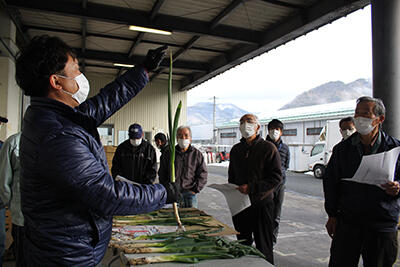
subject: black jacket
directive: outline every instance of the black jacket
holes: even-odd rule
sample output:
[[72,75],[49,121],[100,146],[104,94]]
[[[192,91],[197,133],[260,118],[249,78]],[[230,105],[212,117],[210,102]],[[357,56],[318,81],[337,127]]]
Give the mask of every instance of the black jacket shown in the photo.
[[20,182],[22,209],[25,221],[24,256],[29,266],[96,266],[105,254],[111,235],[113,215],[120,215],[146,213],[161,208],[166,202],[166,191],[162,185],[152,185],[134,186],[124,182],[115,182],[109,172],[105,153],[97,131],[97,127],[135,96],[148,82],[147,73],[141,68],[133,68],[102,89],[99,94],[87,100],[74,109],[62,103],[49,98],[33,97],[24,117],[20,146],[21,177]]
[[286,172],[289,167],[290,159],[290,151],[288,146],[284,143],[283,142],[281,138],[277,141],[279,142],[273,142],[271,138],[268,135],[266,139],[266,140],[272,142],[277,148],[279,152],[281,161],[282,179],[283,177],[282,184],[285,184],[286,180]]
[[169,146],[167,142],[165,145],[160,148],[161,156],[165,154],[169,153]]
[[[204,159],[203,154],[198,150],[191,145],[189,147],[185,152],[182,152],[178,144],[175,148],[175,170],[176,182],[178,183],[182,190],[189,190],[198,193],[203,189],[207,182],[207,178],[208,174],[206,165]],[[170,180],[170,173],[169,160],[170,156],[168,152],[171,150],[167,149],[162,155],[160,159],[159,179],[160,183],[168,183]]]
[[258,204],[264,201],[272,201],[273,191],[280,184],[282,180],[281,163],[279,154],[277,148],[270,142],[263,139],[258,135],[250,146],[243,137],[239,143],[233,146],[230,152],[230,161],[228,173],[228,182],[238,185],[248,184],[250,189],[249,196],[252,204]]
[[[347,139],[341,142],[335,146],[324,176],[323,181],[325,200],[325,207],[326,211],[330,217],[338,217],[350,223],[361,225],[366,225],[382,232],[396,231],[400,207],[399,196],[390,196],[378,186],[342,180],[344,178],[352,178],[361,163],[362,157],[359,152],[356,145],[353,144],[352,139],[357,138],[358,132]],[[400,141],[381,132],[382,136],[380,145],[378,149],[377,153],[387,151],[400,145]],[[400,181],[400,161],[398,158],[397,162],[394,180]]]
[[157,168],[157,163],[155,149],[150,143],[143,139],[141,144],[135,149],[131,144],[129,139],[119,145],[117,148],[113,158],[112,163],[111,173],[114,178],[119,175],[137,183],[144,184],[152,184],[156,178]]

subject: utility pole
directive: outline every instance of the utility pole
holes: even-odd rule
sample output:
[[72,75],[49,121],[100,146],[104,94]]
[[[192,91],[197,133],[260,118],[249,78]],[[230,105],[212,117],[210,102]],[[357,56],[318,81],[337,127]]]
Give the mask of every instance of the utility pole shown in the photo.
[[213,100],[213,144],[217,144],[217,137],[216,120],[216,98],[214,95]]

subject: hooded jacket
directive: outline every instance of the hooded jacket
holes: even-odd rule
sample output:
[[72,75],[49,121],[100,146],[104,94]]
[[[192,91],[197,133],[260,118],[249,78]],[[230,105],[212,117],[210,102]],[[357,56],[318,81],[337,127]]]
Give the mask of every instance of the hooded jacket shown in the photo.
[[143,68],[133,68],[102,89],[100,93],[74,108],[49,98],[33,97],[24,117],[20,146],[22,210],[25,218],[25,256],[29,266],[94,266],[100,262],[104,255],[111,236],[112,216],[118,215],[145,213],[161,208],[166,202],[166,191],[162,185],[148,185],[136,186],[123,182],[115,182],[109,172],[104,150],[96,128],[141,91],[148,81],[147,74]]
[[142,184],[152,184],[156,178],[157,168],[157,163],[155,149],[150,143],[143,139],[141,144],[137,147],[133,147],[129,139],[119,145],[117,148],[113,158],[112,163],[111,173],[114,178],[119,175],[129,180]]
[[239,143],[233,146],[230,152],[230,162],[228,172],[228,182],[238,185],[248,184],[250,189],[249,196],[252,204],[261,204],[265,202],[272,201],[273,194],[272,193],[275,188],[280,184],[282,180],[281,163],[279,153],[277,149],[273,143],[262,139],[258,134],[256,138],[251,144],[247,144],[246,139],[242,138]]

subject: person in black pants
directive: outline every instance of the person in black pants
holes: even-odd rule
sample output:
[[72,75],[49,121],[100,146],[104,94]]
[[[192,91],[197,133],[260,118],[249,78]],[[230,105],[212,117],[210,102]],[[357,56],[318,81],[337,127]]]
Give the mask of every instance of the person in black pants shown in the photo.
[[355,174],[359,167],[364,156],[378,154],[400,146],[400,141],[388,135],[380,129],[385,117],[385,108],[383,103],[380,99],[369,97],[362,97],[357,100],[354,119],[357,132],[335,146],[324,176],[323,181],[325,200],[325,209],[329,217],[326,224],[327,232],[332,239],[329,267],[357,267],[361,255],[365,266],[384,267],[393,265],[397,258],[398,243],[397,238],[397,226],[399,217],[400,205],[399,199],[400,161],[398,157],[394,163],[395,167],[394,177],[384,167],[375,169],[373,174],[377,178],[387,177],[393,181],[382,182],[382,184],[370,184],[353,181]]
[[283,131],[284,124],[280,120],[274,119],[268,123],[268,135],[266,140],[271,141],[275,145],[279,152],[281,160],[282,182],[276,189],[274,192],[274,207],[273,218],[274,222],[273,241],[274,246],[277,241],[282,206],[284,198],[286,177],[286,171],[289,167],[290,159],[290,154],[289,147],[283,142],[281,138]]
[[261,138],[258,133],[260,125],[256,116],[252,114],[245,114],[240,120],[240,131],[243,137],[240,142],[232,147],[230,154],[230,161],[228,173],[228,182],[238,185],[238,190],[244,194],[248,194],[251,202],[251,206],[232,217],[233,222],[235,229],[241,234],[237,235],[238,240],[245,240],[244,244],[251,245],[253,242],[253,234],[256,246],[266,257],[266,258],[272,265],[274,263],[273,252],[273,231],[274,227],[273,220],[274,203],[273,198],[273,192],[280,184],[282,179],[280,158],[278,150],[272,143]]

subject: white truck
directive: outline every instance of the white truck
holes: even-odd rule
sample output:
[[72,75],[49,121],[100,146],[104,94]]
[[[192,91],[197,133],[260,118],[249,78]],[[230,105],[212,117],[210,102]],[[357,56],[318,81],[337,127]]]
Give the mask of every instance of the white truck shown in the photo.
[[342,137],[340,133],[339,122],[341,120],[330,120],[322,129],[319,136],[319,140],[314,145],[310,153],[308,169],[313,172],[315,177],[319,179],[323,177],[326,167],[332,154],[332,150],[334,146],[342,140]]

